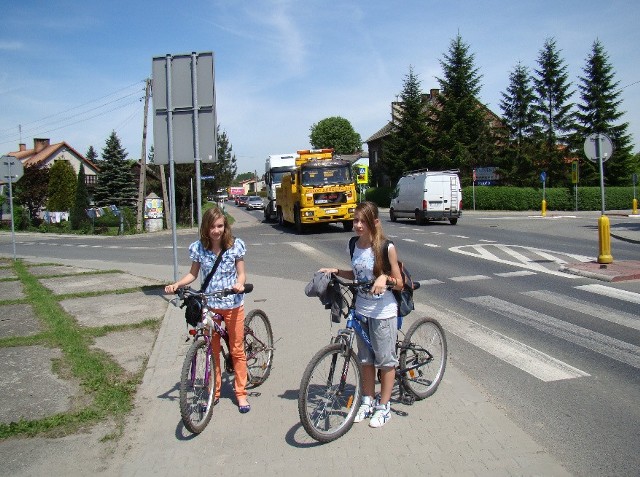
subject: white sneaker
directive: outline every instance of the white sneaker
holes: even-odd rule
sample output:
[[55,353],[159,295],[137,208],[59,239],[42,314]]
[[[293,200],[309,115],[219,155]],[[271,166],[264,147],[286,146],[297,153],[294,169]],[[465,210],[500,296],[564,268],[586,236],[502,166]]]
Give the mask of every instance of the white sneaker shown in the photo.
[[362,399],[361,404],[356,415],[354,422],[357,423],[362,421],[367,418],[371,417],[373,408],[373,399],[369,396],[364,396]]
[[390,406],[389,402],[385,405],[376,405],[373,409],[373,414],[370,420],[369,426],[373,428],[378,428],[383,426],[391,417]]

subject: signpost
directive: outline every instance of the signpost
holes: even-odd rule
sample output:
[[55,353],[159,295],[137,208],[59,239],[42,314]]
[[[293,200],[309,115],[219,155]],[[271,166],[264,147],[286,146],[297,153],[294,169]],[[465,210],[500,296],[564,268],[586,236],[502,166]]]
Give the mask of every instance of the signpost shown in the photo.
[[604,180],[603,163],[610,158],[613,152],[613,145],[609,137],[601,133],[593,133],[586,138],[584,144],[584,152],[588,159],[599,164],[601,197],[601,216],[598,221],[599,239],[599,250],[598,263],[606,264],[614,262],[610,250],[610,226],[608,217],[605,214],[605,201]]
[[154,57],[152,63],[154,122],[154,164],[169,164],[170,174],[170,210],[174,255],[174,278],[178,280],[177,244],[175,206],[175,163],[195,163],[196,189],[198,224],[201,224],[201,192],[200,165],[202,159],[213,162],[217,162],[217,136],[214,79],[214,58],[212,52],[196,53]]
[[574,185],[575,205],[575,209],[577,212],[578,208],[578,191],[577,187],[579,176],[578,161],[573,161],[572,164],[572,182]]
[[543,192],[542,207],[541,214],[544,218],[546,215],[546,173],[547,172],[543,171],[540,174],[540,181],[542,182],[543,186]]
[[10,215],[11,217],[11,231],[12,241],[13,259],[15,262],[16,258],[15,233],[13,206],[13,199],[12,184],[18,181],[22,176],[24,171],[22,163],[20,160],[13,156],[2,156],[0,163],[0,179],[8,182],[9,186]]

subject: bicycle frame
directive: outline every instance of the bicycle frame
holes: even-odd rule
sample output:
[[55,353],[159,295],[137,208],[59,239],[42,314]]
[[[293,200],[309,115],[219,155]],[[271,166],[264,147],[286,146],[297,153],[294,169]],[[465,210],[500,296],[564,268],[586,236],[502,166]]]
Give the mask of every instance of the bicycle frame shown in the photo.
[[[370,351],[373,352],[373,347],[370,339],[367,333],[361,324],[362,319],[356,316],[355,307],[356,294],[355,289],[356,286],[363,286],[364,284],[356,285],[339,282],[353,291],[353,296],[345,314],[346,322],[346,327],[339,330],[333,342],[337,342],[344,341],[344,354],[345,358],[353,347],[354,334],[357,334]],[[395,347],[397,356],[404,350],[410,350],[418,352],[418,354],[425,357],[426,359],[415,362],[410,366],[405,368],[400,368],[399,363],[396,367],[395,379],[399,386],[400,398],[403,402],[413,401],[413,396],[407,393],[401,378],[406,375],[430,362],[434,358],[430,351],[420,346],[403,346],[402,341],[397,337]],[[346,360],[342,372],[344,377],[348,371],[349,362]]]

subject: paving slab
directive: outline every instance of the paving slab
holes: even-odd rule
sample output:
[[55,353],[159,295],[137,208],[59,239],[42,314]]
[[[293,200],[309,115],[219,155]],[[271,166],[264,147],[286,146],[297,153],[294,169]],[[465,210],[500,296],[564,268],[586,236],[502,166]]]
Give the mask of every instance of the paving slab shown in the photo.
[[57,295],[69,294],[83,292],[97,292],[139,287],[146,286],[159,285],[158,281],[135,276],[125,273],[100,273],[102,274],[60,277],[39,280],[41,284]]
[[95,339],[94,347],[103,350],[112,356],[116,362],[131,374],[139,373],[145,364],[151,353],[158,331],[146,329],[113,332]]
[[162,290],[159,286],[158,289],[145,292],[139,291],[121,294],[109,294],[92,297],[66,299],[59,302],[65,311],[74,316],[82,326],[95,327],[110,325],[119,325],[137,323],[150,319],[162,319],[166,310],[168,301],[162,294]]
[[22,283],[17,280],[15,281],[0,281],[0,298],[4,300],[21,299],[25,298],[26,295],[24,293]]
[[17,278],[17,276],[12,268],[6,267],[0,267],[0,279],[13,278]]
[[94,269],[77,267],[60,265],[45,265],[41,266],[32,266],[28,268],[29,273],[35,276],[68,275],[77,274],[83,273],[94,272],[96,271]]
[[71,409],[75,395],[79,395],[80,389],[79,385],[73,381],[63,380],[52,371],[52,360],[62,358],[61,350],[47,348],[43,346],[34,345],[27,347],[20,347],[0,348],[0,363],[2,363],[2,372],[0,376],[0,422],[5,423],[16,422],[22,418],[29,420],[42,418]]
[[0,305],[0,338],[23,336],[28,336],[36,334],[42,331],[41,322],[36,318],[31,304],[15,304],[11,305]]
[[640,279],[640,260],[622,260],[618,261],[614,260],[612,264],[601,264],[596,261],[571,263],[565,265],[559,270],[578,275],[609,282],[617,282],[631,280],[636,280]]

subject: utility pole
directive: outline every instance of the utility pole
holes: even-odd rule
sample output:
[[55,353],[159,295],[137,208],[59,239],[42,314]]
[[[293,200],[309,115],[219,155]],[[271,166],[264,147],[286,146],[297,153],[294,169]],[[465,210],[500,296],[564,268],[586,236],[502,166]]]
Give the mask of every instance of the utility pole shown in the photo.
[[149,100],[151,92],[151,82],[150,78],[146,78],[143,127],[142,144],[142,150],[140,162],[139,188],[137,206],[137,231],[140,232],[143,230],[143,214],[146,186],[146,171],[147,167],[146,154],[147,120],[148,114]]

